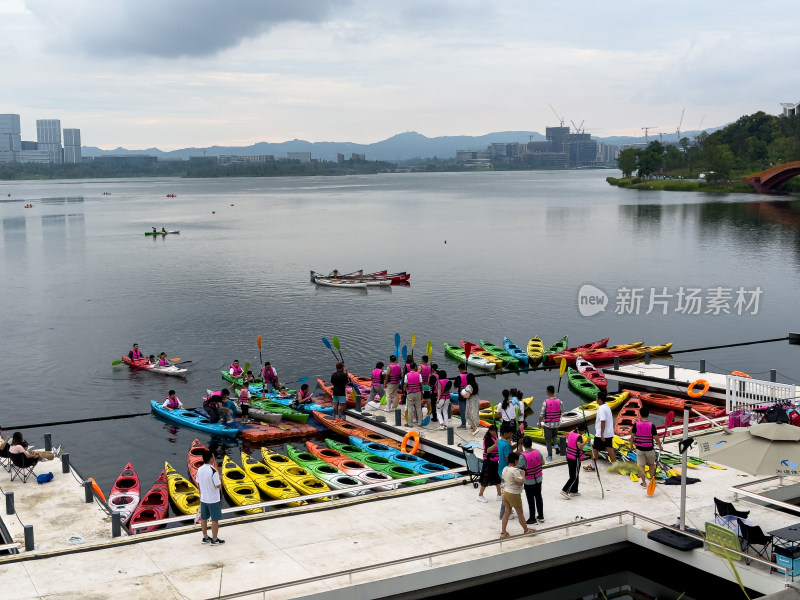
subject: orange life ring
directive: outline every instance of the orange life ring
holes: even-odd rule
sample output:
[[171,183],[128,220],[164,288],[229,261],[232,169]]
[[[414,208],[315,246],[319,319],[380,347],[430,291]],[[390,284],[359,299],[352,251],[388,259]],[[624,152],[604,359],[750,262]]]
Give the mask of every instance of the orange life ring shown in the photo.
[[103,501],[104,502],[106,502],[106,499],[98,484],[96,482],[91,476],[87,480],[92,482],[92,487],[94,491]]
[[[687,393],[690,397],[695,398],[699,398],[703,396],[708,391],[710,386],[709,382],[703,379],[698,379],[693,382],[689,385],[687,389]],[[702,389],[699,391],[694,391],[695,386],[702,385]]]
[[739,371],[733,371],[730,375],[748,378],[752,378],[749,374]]
[[[419,447],[420,443],[420,437],[418,432],[411,430],[404,437],[401,444],[401,452],[413,455],[415,455]],[[409,439],[413,439],[414,441],[412,448],[409,452],[406,448],[409,440]]]

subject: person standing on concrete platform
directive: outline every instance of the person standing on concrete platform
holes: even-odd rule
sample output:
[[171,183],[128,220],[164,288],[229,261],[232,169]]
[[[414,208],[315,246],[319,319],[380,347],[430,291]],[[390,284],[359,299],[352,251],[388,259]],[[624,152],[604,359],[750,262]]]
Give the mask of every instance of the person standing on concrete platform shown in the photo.
[[[196,473],[196,479],[200,494],[200,516],[201,530],[203,535],[202,543],[209,543],[213,546],[225,543],[218,535],[218,528],[221,517],[221,499],[220,495],[221,483],[216,460],[213,453],[207,449],[203,449],[201,455],[203,463]],[[211,520],[211,537],[207,535],[207,520]]]
[[[502,474],[508,463],[508,456],[512,453],[511,444],[513,429],[505,426],[501,426],[500,431],[500,438],[498,441],[498,471],[501,475],[502,480]],[[505,505],[501,505],[499,516],[500,520],[503,518]],[[502,500],[502,497],[498,497],[498,500]]]
[[506,530],[508,521],[510,517],[512,509],[516,511],[519,522],[523,529],[523,534],[527,534],[533,531],[527,527],[524,517],[523,507],[521,497],[523,487],[524,477],[523,471],[519,468],[518,463],[519,455],[514,452],[510,452],[507,458],[508,463],[502,472],[502,479],[504,488],[503,497],[503,504],[504,512],[502,516],[502,530],[500,536],[501,540],[510,536]]
[[399,404],[398,395],[398,391],[402,378],[402,367],[397,362],[397,357],[393,355],[390,358],[390,362],[385,374],[385,380],[386,384],[385,388],[386,396],[386,410],[391,412],[398,408]]
[[460,392],[468,386],[467,377],[467,370],[465,362],[458,365],[459,374],[455,379],[454,384],[455,390],[458,396],[459,415],[462,424],[457,428],[462,429],[466,429],[466,414],[467,398]]
[[597,459],[600,452],[605,451],[611,464],[616,463],[616,455],[612,443],[614,435],[614,426],[613,417],[610,408],[607,404],[607,393],[601,390],[598,395],[596,400],[599,406],[596,416],[595,427],[595,435],[592,447],[592,457],[591,464],[584,467],[585,471],[595,471],[597,468]]
[[648,420],[649,414],[649,409],[645,406],[640,409],[640,420],[636,422],[633,429],[630,437],[630,441],[636,452],[641,486],[647,489],[647,483],[645,469],[646,465],[649,470],[650,478],[655,478],[655,459],[654,440],[658,445],[660,450],[663,452],[663,448],[661,440],[657,433],[655,424]]
[[474,374],[468,373],[466,377],[467,383],[466,388],[462,389],[460,393],[460,397],[465,397],[466,401],[466,418],[468,426],[471,428],[471,434],[474,436],[478,434],[480,430],[479,408],[480,404],[479,393],[479,387]]
[[568,466],[569,478],[567,482],[562,489],[561,494],[565,499],[571,499],[571,497],[580,496],[578,489],[582,451],[586,441],[583,434],[587,432],[586,422],[582,422],[571,431],[567,438],[567,444],[566,461]]
[[422,411],[422,375],[418,372],[416,363],[412,362],[409,365],[409,369],[404,379],[404,383],[403,387],[406,395],[407,419],[407,425],[422,428],[422,422],[423,418]]
[[[445,392],[444,387],[447,383],[447,373],[443,370],[438,370],[437,375],[436,394],[433,398],[436,406],[436,413],[440,424],[439,427],[440,430],[446,430],[448,426],[450,407],[450,395],[449,391]],[[432,393],[433,396],[433,388]]]
[[384,370],[383,371],[384,363],[379,361],[376,365],[372,372],[371,379],[371,384],[370,391],[367,402],[369,404],[377,397],[379,402],[384,395],[385,391],[383,386]]
[[522,442],[524,452],[520,455],[519,466],[525,474],[524,488],[529,509],[529,519],[525,522],[528,524],[537,524],[537,522],[544,522],[542,490],[543,459],[540,451],[532,448],[532,440],[529,436],[524,436]]
[[538,423],[538,426],[543,429],[547,453],[547,460],[550,461],[554,459],[552,454],[554,441],[556,445],[556,454],[560,453],[558,446],[558,427],[560,423],[563,409],[563,405],[559,398],[555,397],[555,387],[551,385],[546,388],[547,397],[543,402]]
[[333,407],[333,418],[345,419],[346,401],[346,387],[350,380],[343,362],[336,362],[336,370],[331,376]]
[[501,481],[498,469],[499,463],[498,445],[499,439],[497,426],[491,423],[483,439],[483,462],[481,472],[479,478],[480,488],[477,501],[482,502],[488,502],[484,495],[485,489],[490,486],[496,486],[498,500],[502,498]]

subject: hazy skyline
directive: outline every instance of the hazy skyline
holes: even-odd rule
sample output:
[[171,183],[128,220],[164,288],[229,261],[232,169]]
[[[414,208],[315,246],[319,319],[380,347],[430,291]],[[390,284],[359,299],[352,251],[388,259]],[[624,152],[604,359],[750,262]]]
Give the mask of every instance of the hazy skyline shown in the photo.
[[20,113],[23,139],[35,140],[35,119],[58,118],[64,127],[80,128],[85,146],[163,149],[303,140],[372,143],[412,129],[426,136],[477,135],[506,130],[543,131],[559,122],[547,104],[594,136],[643,135],[642,128],[674,134],[685,106],[682,131],[718,126],[759,110],[777,115],[780,103],[800,100],[800,88],[793,87],[796,55],[795,3],[777,0],[760,5],[716,1],[659,3],[578,1],[567,4],[509,1],[494,4],[461,0],[379,2],[314,0],[302,2],[178,0],[105,1],[3,0],[0,4],[0,50],[3,56],[1,113]]

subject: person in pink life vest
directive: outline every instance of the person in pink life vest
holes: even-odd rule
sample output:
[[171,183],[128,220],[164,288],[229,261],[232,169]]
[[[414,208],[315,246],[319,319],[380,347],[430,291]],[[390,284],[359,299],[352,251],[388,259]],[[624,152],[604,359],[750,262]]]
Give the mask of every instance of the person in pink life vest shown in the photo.
[[663,448],[661,440],[657,433],[655,424],[648,420],[649,414],[649,409],[645,406],[640,409],[640,420],[636,422],[630,436],[630,441],[636,451],[637,460],[640,478],[640,482],[643,487],[647,488],[645,465],[649,470],[649,474],[652,479],[655,475],[655,452],[654,447],[656,442],[663,453]]
[[270,362],[266,362],[263,367],[262,372],[264,383],[264,388],[266,392],[272,392],[280,387],[277,372]]
[[529,510],[529,517],[526,523],[530,525],[534,525],[540,522],[544,522],[543,509],[542,486],[542,468],[543,460],[541,452],[532,446],[532,439],[525,435],[522,440],[523,452],[520,457],[519,465],[525,474],[524,488]]
[[397,357],[393,355],[390,358],[390,362],[385,374],[385,380],[386,384],[385,389],[387,402],[385,409],[390,412],[395,410],[399,405],[398,390],[402,380],[402,367],[397,362]]
[[128,354],[128,357],[131,361],[144,359],[145,357],[139,349],[138,343],[134,343],[131,349]]
[[233,378],[237,378],[241,377],[245,373],[240,365],[238,358],[230,365],[229,373]]
[[383,386],[384,374],[384,363],[380,361],[376,363],[375,367],[372,371],[371,378],[370,392],[367,401],[369,403],[373,402],[377,396],[378,400],[385,394],[385,390]]
[[538,423],[538,427],[543,429],[547,453],[547,461],[553,460],[552,452],[554,443],[556,444],[556,454],[560,452],[558,448],[558,426],[562,417],[563,406],[561,400],[555,397],[555,390],[554,386],[550,385],[546,388],[547,397],[543,402]]
[[183,408],[183,405],[180,400],[176,395],[175,390],[169,390],[167,397],[162,405],[162,407],[170,411]]
[[420,373],[418,372],[416,363],[412,361],[409,365],[409,369],[404,379],[404,390],[406,394],[407,417],[408,425],[423,428],[422,423],[423,418],[422,409],[422,378]]
[[582,450],[586,442],[584,435],[588,431],[585,422],[581,422],[569,434],[567,438],[567,446],[566,459],[569,475],[569,479],[562,489],[561,495],[567,499],[580,495],[578,490],[580,470],[580,464],[582,456]]
[[169,362],[167,358],[166,353],[162,352],[161,354],[160,352],[157,362],[157,366],[164,367],[165,367],[169,366]]

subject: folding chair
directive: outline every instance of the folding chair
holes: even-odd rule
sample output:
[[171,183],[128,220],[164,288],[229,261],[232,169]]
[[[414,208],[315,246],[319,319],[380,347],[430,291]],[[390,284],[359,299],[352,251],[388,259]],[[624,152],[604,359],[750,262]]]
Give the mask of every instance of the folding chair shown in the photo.
[[35,465],[39,462],[38,458],[31,459],[22,454],[9,454],[10,462],[11,480],[13,481],[15,477],[20,476],[25,484],[30,476],[35,476],[34,469]]
[[0,449],[0,466],[10,473],[11,468],[9,446],[7,442],[4,448]]
[[469,448],[465,448],[462,444],[461,447],[464,457],[466,466],[468,470],[465,476],[471,484],[472,483],[474,488],[478,488],[479,484],[479,480],[483,465],[483,460],[477,457]]
[[[740,519],[739,526],[739,535],[743,543],[743,551],[747,551],[747,549],[752,547],[756,555],[768,561],[771,559],[771,553],[773,542],[773,536],[765,534],[759,525],[749,525],[744,521]],[[762,546],[760,551],[754,546]]]
[[734,516],[743,519],[747,519],[750,511],[740,511],[735,508],[732,503],[724,501],[714,497],[715,509],[715,517],[720,516]]

